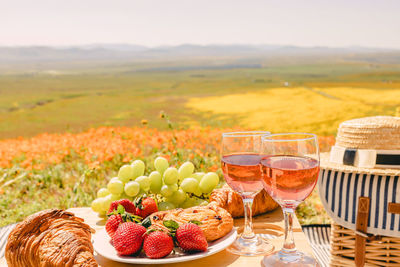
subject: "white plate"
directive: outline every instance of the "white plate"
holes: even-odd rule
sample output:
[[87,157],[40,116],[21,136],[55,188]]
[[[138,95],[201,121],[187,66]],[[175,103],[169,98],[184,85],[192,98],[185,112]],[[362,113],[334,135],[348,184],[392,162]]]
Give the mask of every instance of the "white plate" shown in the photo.
[[110,238],[104,229],[103,229],[96,232],[93,237],[93,245],[96,252],[100,255],[111,260],[119,262],[135,264],[159,264],[174,263],[194,260],[212,255],[223,250],[232,244],[235,240],[237,236],[237,233],[235,229],[231,229],[233,230],[225,236],[213,242],[210,242],[208,248],[206,252],[200,252],[192,254],[188,254],[183,252],[178,248],[175,247],[173,252],[168,256],[164,258],[158,259],[151,259],[146,257],[143,250],[140,255],[135,257],[131,256],[119,256],[116,252],[113,246],[111,245]]

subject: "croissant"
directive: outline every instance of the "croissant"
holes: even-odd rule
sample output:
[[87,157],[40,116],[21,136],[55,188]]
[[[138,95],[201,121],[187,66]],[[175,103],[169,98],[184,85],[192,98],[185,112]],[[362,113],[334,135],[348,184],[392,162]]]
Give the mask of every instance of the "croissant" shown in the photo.
[[49,267],[74,266],[82,266],[87,267],[98,266],[94,258],[93,247],[91,241],[91,233],[93,230],[87,224],[83,223],[83,219],[76,217],[72,213],[56,209],[48,209],[28,216],[25,220],[18,224],[10,234],[7,242],[5,256],[9,267],[33,267],[44,266]]
[[[226,210],[235,218],[244,216],[244,208],[242,199],[240,195],[235,192],[227,185],[226,185],[221,188],[213,190],[210,196],[210,202],[214,201],[219,206]],[[257,215],[271,211],[275,209],[279,206],[268,194],[264,189],[259,193],[258,193],[254,199],[252,210],[253,215]]]

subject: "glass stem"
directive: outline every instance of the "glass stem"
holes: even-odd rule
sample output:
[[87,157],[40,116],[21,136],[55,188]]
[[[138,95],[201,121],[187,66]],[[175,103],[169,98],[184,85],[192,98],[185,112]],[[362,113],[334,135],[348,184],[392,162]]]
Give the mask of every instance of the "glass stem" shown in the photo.
[[244,211],[244,215],[245,221],[244,230],[242,234],[242,238],[247,239],[252,239],[256,236],[255,235],[253,231],[252,216],[252,212],[253,198],[251,197],[243,197]]
[[283,208],[284,217],[285,225],[285,235],[284,244],[282,250],[287,253],[292,253],[296,251],[296,248],[293,235],[293,216],[295,216],[294,211],[293,209],[289,208]]

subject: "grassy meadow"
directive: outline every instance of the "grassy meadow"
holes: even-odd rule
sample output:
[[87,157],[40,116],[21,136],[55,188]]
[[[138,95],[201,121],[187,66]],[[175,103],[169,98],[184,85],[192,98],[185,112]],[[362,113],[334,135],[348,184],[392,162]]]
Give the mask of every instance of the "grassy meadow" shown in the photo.
[[[178,127],[198,126],[260,128],[275,131],[311,131],[325,135],[333,135],[339,123],[346,119],[368,115],[381,114],[394,115],[399,104],[398,98],[400,87],[400,65],[374,65],[363,63],[329,64],[273,66],[265,68],[163,71],[129,71],[129,66],[76,72],[63,71],[57,72],[41,72],[0,75],[0,138],[9,138],[19,136],[27,137],[46,132],[79,132],[93,127],[104,126],[140,126],[143,119],[148,121],[148,127],[162,129],[166,129],[166,125],[157,117],[161,109],[167,112]],[[282,87],[286,81],[290,86]]]
[[[143,159],[147,164],[149,172],[153,168],[150,163],[158,154],[168,157],[172,166],[191,159],[198,170],[219,170],[219,145],[221,132],[233,129],[262,129],[274,132],[291,131],[309,131],[319,134],[321,148],[326,151],[333,142],[338,123],[347,119],[372,115],[394,115],[400,111],[400,65],[357,62],[350,63],[337,62],[331,63],[273,65],[257,68],[157,70],[138,71],[128,64],[111,67],[100,67],[77,70],[21,72],[0,73],[0,226],[20,220],[32,213],[45,208],[56,207],[64,208],[89,205],[97,189],[106,185],[108,180],[113,177],[120,166],[137,158]],[[301,223],[319,223],[330,222],[315,192],[297,210]]]

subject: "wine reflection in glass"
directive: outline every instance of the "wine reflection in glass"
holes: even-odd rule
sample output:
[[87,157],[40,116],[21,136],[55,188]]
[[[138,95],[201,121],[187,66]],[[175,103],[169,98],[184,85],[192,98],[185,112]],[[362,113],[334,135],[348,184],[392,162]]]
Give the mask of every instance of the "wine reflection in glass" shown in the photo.
[[262,136],[270,134],[269,132],[259,131],[252,131],[250,132],[241,132],[223,133],[222,138],[221,164],[225,180],[230,187],[242,197],[244,206],[244,215],[245,223],[243,232],[228,249],[232,253],[238,255],[252,256],[259,255],[264,255],[272,252],[275,247],[258,235],[254,233],[252,223],[252,206],[254,198],[263,188],[260,165],[260,161],[262,157],[260,154]]
[[292,227],[294,213],[297,206],[310,195],[316,184],[319,172],[319,151],[317,138],[315,134],[297,133],[288,133],[286,134],[274,134],[263,137],[261,154],[265,155],[260,162],[260,167],[262,174],[262,180],[264,188],[269,194],[282,208],[284,214],[285,224],[285,237],[283,247],[280,251],[268,256],[264,257],[263,262],[264,266],[318,266],[314,258],[304,253],[297,250],[294,241]]

